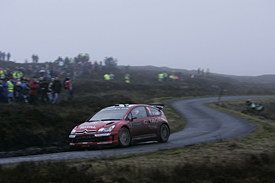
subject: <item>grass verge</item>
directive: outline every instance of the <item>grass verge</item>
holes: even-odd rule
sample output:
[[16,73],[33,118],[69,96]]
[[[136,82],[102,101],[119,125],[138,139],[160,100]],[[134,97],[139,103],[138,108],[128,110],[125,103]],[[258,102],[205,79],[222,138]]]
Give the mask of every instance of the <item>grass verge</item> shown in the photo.
[[[262,114],[247,113],[244,106],[245,100],[238,100],[225,102],[218,104],[213,103],[207,105],[210,107],[250,121],[259,127],[257,131],[247,137],[230,140],[221,140],[217,142],[196,145],[155,152],[105,158],[85,160],[76,160],[67,162],[41,163],[23,163],[14,167],[0,167],[0,182],[16,182],[17,172],[25,171],[27,173],[17,175],[26,176],[29,183],[39,179],[42,182],[70,182],[82,180],[80,182],[191,182],[268,182],[273,182],[275,178],[275,138],[274,134],[275,130],[274,120],[267,119],[268,115]],[[266,108],[274,102],[275,98],[269,98],[265,103]]]

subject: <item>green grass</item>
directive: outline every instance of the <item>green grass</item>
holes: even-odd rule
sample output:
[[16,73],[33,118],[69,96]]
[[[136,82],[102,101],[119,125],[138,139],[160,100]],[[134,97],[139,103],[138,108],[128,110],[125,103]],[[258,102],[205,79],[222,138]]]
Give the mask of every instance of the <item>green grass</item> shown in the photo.
[[[259,127],[257,131],[247,137],[230,140],[221,140],[217,142],[196,145],[147,153],[86,160],[73,160],[65,162],[39,163],[23,163],[18,165],[0,166],[0,182],[15,182],[20,179],[16,176],[10,176],[23,169],[29,169],[23,174],[18,174],[18,176],[24,176],[28,177],[25,181],[34,182],[38,179],[42,182],[72,182],[76,180],[77,175],[81,175],[81,182],[179,182],[228,182],[232,183],[237,182],[273,182],[275,177],[275,151],[274,120],[269,120],[264,113],[261,114],[243,113],[246,108],[244,104],[245,100],[238,100],[234,101],[223,102],[218,105],[214,103],[207,105],[213,108],[250,121]],[[266,109],[271,109],[275,98],[263,99]],[[165,99],[155,99],[156,102],[167,100]]]

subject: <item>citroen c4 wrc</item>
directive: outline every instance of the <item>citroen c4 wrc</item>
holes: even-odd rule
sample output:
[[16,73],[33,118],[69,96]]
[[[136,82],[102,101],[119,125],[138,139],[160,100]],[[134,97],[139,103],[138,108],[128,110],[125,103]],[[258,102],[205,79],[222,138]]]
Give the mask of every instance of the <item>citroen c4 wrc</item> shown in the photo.
[[163,111],[165,107],[163,104],[154,104],[150,105],[144,104],[116,104],[116,105],[109,107],[104,108],[98,112],[91,116],[83,123],[73,128],[69,136],[71,148],[80,147],[89,147],[103,145],[118,145],[122,147],[126,147],[136,142],[146,141],[150,141],[167,142],[169,138],[170,134],[170,129],[168,121]]

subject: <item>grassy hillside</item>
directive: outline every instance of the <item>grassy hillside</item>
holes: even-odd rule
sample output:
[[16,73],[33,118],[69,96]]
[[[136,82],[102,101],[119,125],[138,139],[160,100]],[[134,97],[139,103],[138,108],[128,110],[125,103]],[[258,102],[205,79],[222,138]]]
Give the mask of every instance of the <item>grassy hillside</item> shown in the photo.
[[[253,122],[258,126],[257,132],[247,137],[233,140],[222,140],[214,143],[197,145],[151,153],[87,160],[81,160],[66,162],[22,163],[18,165],[0,166],[0,182],[40,182],[116,182],[218,182],[273,182],[275,173],[274,167],[275,161],[274,128],[274,98],[263,99],[266,110],[258,114],[246,110],[243,100],[224,102],[218,104],[209,104],[212,107]],[[145,68],[123,67],[112,71],[115,75],[115,82],[104,82],[102,73],[96,73],[74,80],[76,94],[72,102],[66,102],[62,92],[62,101],[59,106],[47,104],[36,107],[23,104],[1,104],[0,117],[0,157],[64,151],[68,146],[68,134],[73,127],[82,122],[98,109],[118,103],[165,103],[173,98],[204,96],[218,96],[222,88],[224,89],[223,95],[274,95],[275,86],[269,82],[257,82],[244,80],[229,76],[213,75],[191,79],[187,70],[183,80],[166,82],[158,82],[157,75],[160,71],[172,72],[172,70],[150,66]],[[170,108],[166,107],[165,113],[170,123],[173,132],[184,128],[183,119]],[[124,74],[127,72],[131,74],[131,84],[124,83]],[[13,63],[5,63],[12,68],[19,64]]]
[[[127,67],[121,66],[116,69],[108,70],[87,74],[73,81],[75,89],[74,99],[70,103],[66,101],[64,91],[61,92],[61,97],[63,101],[58,106],[49,104],[43,105],[41,104],[37,107],[21,104],[14,103],[11,105],[5,104],[1,104],[0,117],[0,152],[20,150],[30,148],[32,154],[44,152],[66,150],[68,142],[68,134],[74,126],[81,123],[92,114],[102,108],[119,103],[151,103],[155,101],[155,98],[160,98],[165,97],[172,98],[204,96],[218,96],[221,90],[224,89],[223,95],[266,95],[274,94],[275,86],[268,84],[244,83],[230,77],[213,75],[200,77],[191,78],[187,71],[185,71],[184,79],[175,81],[159,82],[157,76],[158,72],[165,71],[171,74],[173,69],[149,66],[139,67]],[[182,124],[176,124],[178,120],[172,119],[176,114],[171,112],[171,114],[167,120],[176,122],[171,124],[175,131],[183,128]],[[102,79],[105,72],[113,72],[115,76],[114,82],[107,82]],[[22,66],[27,65],[10,62],[1,62],[1,67],[8,67],[13,68],[16,66]],[[124,73],[131,73],[131,84],[124,83]],[[13,153],[0,153],[0,157],[8,156]],[[25,152],[16,152],[15,155],[21,155]],[[173,111],[170,107],[166,111]]]

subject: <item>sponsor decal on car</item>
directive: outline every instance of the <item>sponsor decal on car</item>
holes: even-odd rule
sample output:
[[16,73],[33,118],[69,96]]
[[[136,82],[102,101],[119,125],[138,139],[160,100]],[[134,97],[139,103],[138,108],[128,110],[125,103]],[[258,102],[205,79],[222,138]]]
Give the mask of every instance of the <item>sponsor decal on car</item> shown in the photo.
[[96,144],[108,144],[113,143],[109,141],[107,142],[100,142]]
[[147,119],[143,121],[144,124],[153,123],[157,123],[163,121],[163,118],[158,117],[158,118]]
[[131,127],[136,127],[141,126],[141,122],[139,121],[137,122],[132,122],[130,123]]
[[156,129],[159,128],[155,125],[151,126],[153,125],[148,125],[149,129]]
[[97,127],[93,126],[81,126],[80,129],[95,128]]
[[90,122],[90,123],[97,124],[100,122],[92,122],[94,121]]

